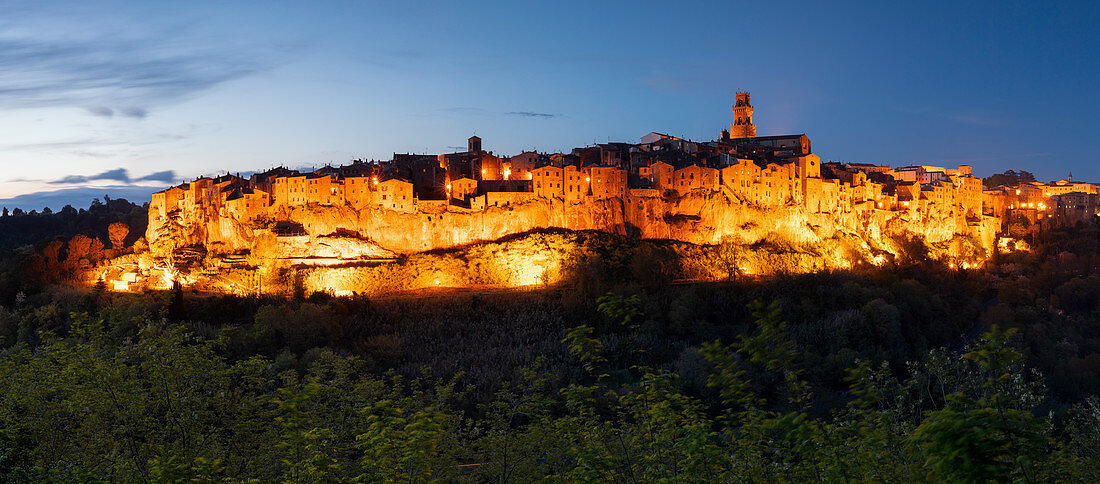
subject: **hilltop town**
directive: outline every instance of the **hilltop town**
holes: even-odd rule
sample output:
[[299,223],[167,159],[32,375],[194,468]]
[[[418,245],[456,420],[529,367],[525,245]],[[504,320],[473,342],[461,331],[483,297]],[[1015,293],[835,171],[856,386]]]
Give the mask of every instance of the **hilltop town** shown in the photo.
[[[969,264],[977,264],[991,252],[1008,221],[1031,231],[1047,224],[1070,224],[1092,219],[1097,207],[1097,185],[1066,180],[1048,184],[1030,181],[987,187],[965,164],[953,168],[919,165],[896,167],[854,163],[821,162],[806,134],[757,136],[749,93],[736,93],[732,123],[713,141],[698,142],[656,132],[642,136],[639,143],[608,143],[576,148],[568,153],[525,152],[503,157],[483,149],[481,137],[469,137],[467,151],[441,154],[395,154],[390,161],[356,162],[306,173],[280,167],[245,177],[230,175],[200,178],[153,194],[146,237],[154,254],[162,257],[182,248],[198,246],[212,254],[243,254],[308,264],[385,258],[404,253],[463,246],[536,229],[555,228],[600,230],[645,238],[673,239],[700,244],[736,243],[747,246],[765,240],[807,245],[844,237],[856,241],[847,245],[867,258],[898,251],[894,239],[914,236]],[[849,263],[858,256],[836,256]]]

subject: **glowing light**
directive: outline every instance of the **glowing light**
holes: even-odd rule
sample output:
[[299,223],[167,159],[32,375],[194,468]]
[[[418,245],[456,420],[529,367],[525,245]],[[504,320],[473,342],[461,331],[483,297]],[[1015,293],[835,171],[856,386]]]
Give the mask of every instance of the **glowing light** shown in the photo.
[[349,297],[354,295],[354,292],[350,290],[345,289],[341,289],[339,290],[335,290],[333,294],[337,297]]
[[374,185],[378,185],[379,182],[376,176],[372,180]]
[[590,177],[586,177],[586,182],[590,182],[591,181]]
[[504,170],[503,171],[503,178],[506,180],[510,177],[511,173],[510,169],[506,169]]
[[439,286],[441,285],[441,281],[438,279],[437,278],[434,282],[434,285]]
[[487,173],[486,169],[482,168],[484,169],[481,169],[481,174],[484,175]]
[[449,182],[446,186],[446,190],[449,191],[453,190],[452,189],[452,186]]
[[1018,190],[1015,190],[1016,195],[1020,195],[1021,194],[1021,190],[1017,189]]
[[533,179],[533,173],[529,172],[528,172],[527,176],[529,180]]

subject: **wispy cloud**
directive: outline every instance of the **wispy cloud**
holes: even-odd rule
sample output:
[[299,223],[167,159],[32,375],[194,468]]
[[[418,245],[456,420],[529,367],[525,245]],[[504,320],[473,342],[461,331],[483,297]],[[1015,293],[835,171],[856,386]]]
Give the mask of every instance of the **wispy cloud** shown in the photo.
[[54,184],[82,184],[98,180],[105,180],[118,181],[129,184],[130,180],[127,170],[123,168],[118,169],[110,170],[94,175],[87,176],[83,175],[70,175],[57,180],[48,181],[47,183]]
[[172,183],[178,180],[176,174],[171,170],[157,172],[135,179],[136,182],[149,181]]
[[82,185],[106,181],[127,184],[139,184],[143,182],[152,182],[169,184],[176,182],[178,178],[173,170],[160,171],[136,178],[131,178],[127,169],[123,168],[117,168],[90,175],[70,175],[54,180],[44,180],[18,179],[8,180],[11,182],[28,183],[45,183],[51,185]]
[[143,119],[155,108],[185,99],[224,83],[261,71],[271,64],[263,53],[246,53],[224,46],[206,46],[178,34],[138,35],[93,34],[88,38],[35,36],[24,31],[0,25],[0,109],[9,109],[64,106],[80,108],[95,116]]
[[440,108],[433,111],[433,113],[440,113],[459,116],[485,116],[489,117],[498,116],[521,117],[539,119],[550,119],[562,116],[557,114],[525,110],[509,111],[505,112],[493,111],[478,107],[460,106],[456,107]]
[[537,112],[525,111],[513,111],[505,113],[506,114],[512,116],[524,117],[529,118],[535,118],[548,119],[553,118],[559,116],[555,114]]

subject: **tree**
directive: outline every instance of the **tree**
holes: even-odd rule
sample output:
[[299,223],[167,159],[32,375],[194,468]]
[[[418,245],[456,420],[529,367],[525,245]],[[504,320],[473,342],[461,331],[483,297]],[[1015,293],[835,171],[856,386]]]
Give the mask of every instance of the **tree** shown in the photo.
[[109,225],[108,230],[109,238],[113,248],[116,250],[121,250],[125,239],[129,232],[129,227],[127,224],[120,222],[116,222]]
[[727,235],[722,237],[721,241],[716,248],[718,261],[727,276],[727,281],[732,281],[741,275],[740,247],[732,236]]
[[1025,171],[1020,171],[1008,170],[1003,173],[991,175],[983,180],[983,184],[987,187],[1006,186],[1017,186],[1021,183],[1032,182],[1037,181],[1032,173]]
[[1045,453],[1044,421],[1033,416],[1029,410],[1026,395],[1029,391],[1021,390],[1020,384],[1027,380],[1019,363],[1024,356],[1007,345],[1015,330],[1002,331],[995,327],[983,336],[983,341],[973,350],[963,355],[977,366],[979,379],[978,395],[969,395],[962,391],[947,396],[947,408],[930,413],[909,438],[919,447],[928,467],[939,480],[954,482],[1005,482],[1021,479],[1032,482],[1034,469]]
[[85,259],[89,262],[97,260],[102,256],[103,244],[97,239],[78,234],[71,239],[68,244],[68,254],[66,260],[66,265],[72,268],[79,267]]

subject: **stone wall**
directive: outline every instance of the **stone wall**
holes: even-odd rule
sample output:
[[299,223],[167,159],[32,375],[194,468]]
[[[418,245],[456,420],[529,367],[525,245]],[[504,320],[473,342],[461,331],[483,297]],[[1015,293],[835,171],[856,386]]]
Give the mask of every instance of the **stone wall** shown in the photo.
[[[222,215],[215,211],[181,211],[167,215],[151,205],[147,238],[156,256],[172,248],[200,243],[215,254],[248,251],[259,257],[309,256],[311,251],[348,258],[381,256],[459,247],[536,229],[555,228],[604,231],[646,238],[671,239],[698,244],[714,244],[727,239],[747,246],[764,240],[783,240],[795,244],[813,244],[836,237],[858,237],[873,245],[894,236],[916,236],[931,244],[947,242],[959,235],[972,237],[989,250],[1000,227],[998,218],[984,217],[981,222],[967,226],[964,217],[865,208],[839,212],[816,212],[796,203],[766,206],[745,202],[728,190],[696,190],[672,199],[649,196],[567,202],[560,199],[537,198],[517,203],[474,210],[450,206],[444,211],[404,213],[372,206],[356,209],[349,205],[331,206],[314,204],[273,207],[269,217],[273,224],[257,226]],[[274,236],[271,226],[278,222],[300,224],[305,233],[294,239]],[[337,250],[324,249],[321,239],[332,241],[335,233],[350,238]]]

